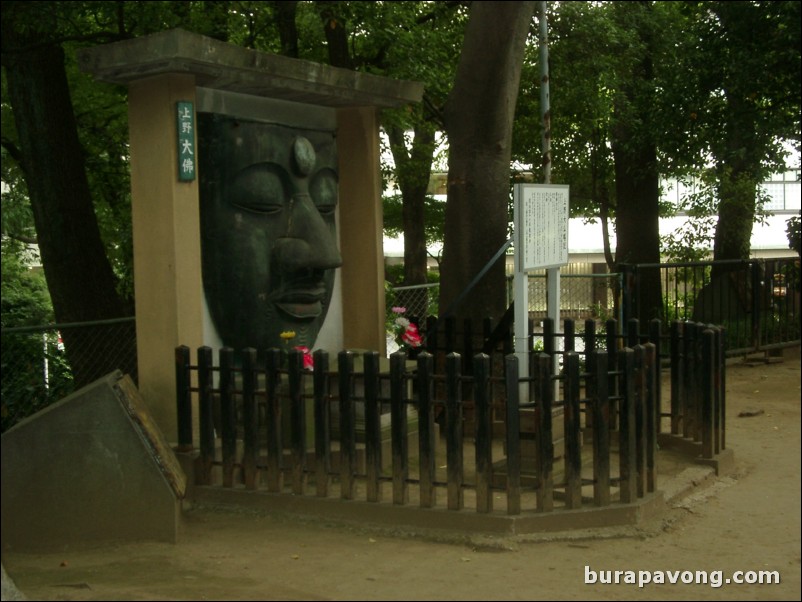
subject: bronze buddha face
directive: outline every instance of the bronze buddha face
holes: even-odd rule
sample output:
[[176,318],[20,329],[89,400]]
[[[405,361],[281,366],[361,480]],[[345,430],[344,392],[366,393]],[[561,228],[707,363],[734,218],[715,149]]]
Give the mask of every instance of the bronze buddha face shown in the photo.
[[283,346],[281,332],[295,332],[290,344],[312,348],[325,318],[331,300],[335,271],[342,263],[337,244],[335,217],[338,195],[336,144],[333,132],[306,130],[200,112],[198,118],[202,272],[205,294],[210,313],[223,344],[239,350],[245,347],[264,349]]

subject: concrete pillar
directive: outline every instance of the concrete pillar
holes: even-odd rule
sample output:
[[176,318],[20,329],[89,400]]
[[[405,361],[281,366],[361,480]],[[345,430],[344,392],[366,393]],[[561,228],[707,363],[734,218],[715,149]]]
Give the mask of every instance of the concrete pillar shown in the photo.
[[177,101],[190,101],[195,107],[195,76],[190,74],[164,74],[131,82],[129,86],[129,127],[131,158],[132,212],[139,388],[155,420],[170,441],[177,440],[174,348],[181,343],[194,349],[203,344],[202,291],[197,180],[181,183],[178,178]]
[[381,187],[378,112],[374,107],[339,109],[337,113],[340,181],[339,222],[340,242],[343,265],[341,269],[343,299],[343,332],[345,348],[353,348],[377,350],[382,354],[386,353],[383,242],[383,214],[381,200]]

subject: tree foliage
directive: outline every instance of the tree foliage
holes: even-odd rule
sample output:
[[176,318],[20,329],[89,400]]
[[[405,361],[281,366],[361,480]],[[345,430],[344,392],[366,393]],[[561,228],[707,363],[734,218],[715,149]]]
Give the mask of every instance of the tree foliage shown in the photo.
[[761,210],[762,201],[758,193],[760,183],[772,172],[784,171],[787,154],[787,142],[793,141],[799,151],[800,137],[800,95],[802,55],[800,51],[800,2],[685,2],[696,44],[684,48],[681,65],[690,94],[687,103],[692,124],[688,132],[690,155],[695,161],[694,167],[703,174],[710,173],[715,184],[718,220],[715,236],[714,259],[747,259],[750,252],[749,244],[752,227]]
[[[72,384],[72,377],[62,353],[58,350],[57,332],[24,332],[25,327],[37,326],[53,321],[53,312],[46,283],[42,271],[29,268],[25,260],[26,244],[7,237],[2,242],[3,249],[2,274],[0,296],[0,319],[4,333],[2,348],[2,392],[0,406],[0,425],[3,432],[21,420],[70,392]],[[23,329],[16,333],[13,329]]]
[[[57,320],[87,319],[130,312],[132,300],[130,210],[125,89],[99,85],[75,68],[75,49],[179,27],[243,46],[391,77],[424,81],[426,88],[422,106],[382,113],[395,162],[390,178],[400,186],[401,228],[408,244],[406,284],[425,280],[425,248],[438,229],[440,219],[426,195],[437,133],[450,129],[452,154],[476,152],[468,178],[454,170],[454,184],[482,175],[492,190],[475,201],[452,202],[445,228],[451,228],[443,271],[460,271],[454,282],[470,280],[487,257],[482,248],[506,237],[510,172],[485,174],[477,162],[496,165],[463,134],[498,125],[481,104],[507,84],[489,84],[497,74],[486,67],[500,49],[492,45],[481,46],[466,86],[456,77],[469,11],[480,13],[484,28],[497,27],[502,4],[447,2],[228,2],[2,2],[2,232],[5,239],[40,243]],[[717,258],[744,256],[752,224],[761,211],[757,184],[783,164],[783,140],[800,144],[800,2],[707,1],[703,2],[549,2],[553,181],[571,184],[571,214],[616,222],[620,239],[628,222],[640,234],[647,205],[650,225],[666,207],[655,206],[654,172],[664,177],[697,177],[707,194],[688,199],[690,210],[706,220],[719,217],[715,238]],[[539,169],[541,133],[537,44],[528,42],[517,60],[521,72],[510,158]],[[616,259],[642,260],[655,255],[657,242],[627,243],[624,235]],[[621,187],[625,179],[642,177],[649,171],[648,195]],[[22,245],[3,245],[3,259],[21,253]],[[480,308],[489,295],[478,290],[473,297]],[[20,81],[30,83],[38,76],[38,89],[20,87]],[[395,200],[387,200],[388,224],[393,216]],[[487,219],[466,220],[471,213]]]
[[789,248],[795,251],[798,255],[802,256],[802,220],[799,215],[790,217],[786,225],[786,235],[788,239],[788,244]]

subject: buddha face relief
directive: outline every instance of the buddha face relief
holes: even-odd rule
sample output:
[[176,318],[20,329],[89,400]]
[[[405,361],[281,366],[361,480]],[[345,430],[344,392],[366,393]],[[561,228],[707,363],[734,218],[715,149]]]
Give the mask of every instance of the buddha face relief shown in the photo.
[[285,346],[280,334],[288,330],[296,333],[290,344],[312,348],[325,318],[331,300],[335,270],[342,262],[337,245],[335,215],[338,198],[337,160],[334,133],[306,130],[244,120],[216,114],[200,113],[198,117],[200,206],[203,285],[209,311],[224,345],[238,350],[247,347],[262,349]]

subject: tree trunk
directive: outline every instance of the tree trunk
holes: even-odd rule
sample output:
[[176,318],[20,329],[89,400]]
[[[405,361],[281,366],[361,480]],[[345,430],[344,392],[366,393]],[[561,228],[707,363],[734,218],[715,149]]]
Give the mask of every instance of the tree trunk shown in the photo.
[[[650,89],[652,77],[652,60],[647,54],[631,76],[631,80],[619,92],[615,108],[612,146],[614,158],[616,182],[616,263],[620,271],[622,264],[660,263],[659,213],[659,181],[656,144],[651,133],[650,102],[642,96],[638,97],[634,90]],[[630,308],[629,316],[638,318],[643,329],[652,318],[659,318],[662,313],[662,296],[659,267],[638,269],[637,281],[625,282],[635,306]]]
[[718,160],[716,169],[718,180],[719,216],[714,239],[714,260],[749,259],[751,250],[751,236],[756,210],[756,195],[757,187],[762,178],[760,172],[761,151],[754,133],[758,125],[754,122],[752,109],[739,99],[735,93],[728,99],[729,109],[727,113],[738,116],[739,122],[726,124],[726,153],[724,158]]
[[[506,241],[509,217],[511,136],[525,45],[535,6],[535,2],[474,2],[471,8],[455,82],[445,109],[446,126],[449,142],[449,168],[440,300],[440,312],[446,311]],[[500,258],[453,312],[457,317],[478,320],[488,317],[500,318],[506,308],[504,260]]]
[[404,286],[423,284],[427,282],[427,254],[425,228],[425,201],[431,174],[431,168],[434,145],[434,129],[425,125],[418,125],[415,130],[411,154],[407,149],[404,138],[404,132],[398,127],[388,127],[387,131],[396,169],[397,182],[402,194],[402,217],[404,237]]
[[[615,161],[617,205],[616,214],[616,258],[617,270],[622,270],[622,264],[660,264],[659,218],[658,203],[659,199],[658,176],[655,169],[656,153],[654,145],[623,147],[630,143],[624,138],[613,144]],[[635,307],[630,316],[638,318],[643,328],[652,319],[661,317],[662,301],[660,271],[658,267],[637,269],[637,282],[625,282],[634,298]],[[630,288],[637,284],[637,289]]]
[[719,201],[718,220],[714,241],[714,260],[749,259],[751,248],[751,233],[755,217],[756,193],[756,184],[751,174],[737,173],[727,169],[728,173],[721,175],[718,186]]
[[[756,192],[765,175],[762,171],[762,164],[771,155],[771,139],[765,117],[759,117],[764,110],[766,115],[783,112],[783,104],[776,100],[770,102],[759,89],[760,84],[750,78],[746,82],[732,74],[722,83],[726,105],[722,148],[715,158],[718,183],[719,217],[714,240],[714,260],[749,260],[751,248],[751,234],[756,211]],[[744,26],[744,19],[757,19],[759,10],[749,3],[733,3],[711,2],[711,9],[721,23],[724,35],[730,44],[737,48],[749,47],[753,40],[760,40],[761,52],[765,43],[766,57],[777,51],[775,44],[764,42],[760,33],[774,33],[774,25],[767,29],[768,19],[754,22],[751,26]],[[714,269],[714,276],[727,270]],[[798,116],[795,125],[798,133]]]
[[294,58],[299,58],[298,43],[298,33],[296,23],[297,1],[274,1],[268,3],[274,12],[276,25],[279,33],[281,44],[281,55]]
[[326,39],[330,65],[353,70],[354,66],[350,54],[348,46],[348,41],[345,26],[338,13],[338,2],[329,0],[318,0],[316,4],[323,26]]
[[[101,320],[133,315],[132,308],[116,291],[117,281],[106,255],[94,212],[66,76],[63,50],[57,45],[29,46],[23,50],[12,32],[3,27],[4,51],[11,47],[15,50],[3,54],[9,97],[13,111],[22,155],[23,167],[34,217],[40,253],[57,321],[61,323]],[[136,375],[135,352],[130,354],[130,346],[136,342],[132,331],[128,333],[128,340],[103,341],[104,333],[83,328],[66,330],[62,333],[76,384],[83,385],[117,368]],[[121,345],[128,347],[127,357],[134,358],[133,364],[122,365],[107,349]]]

